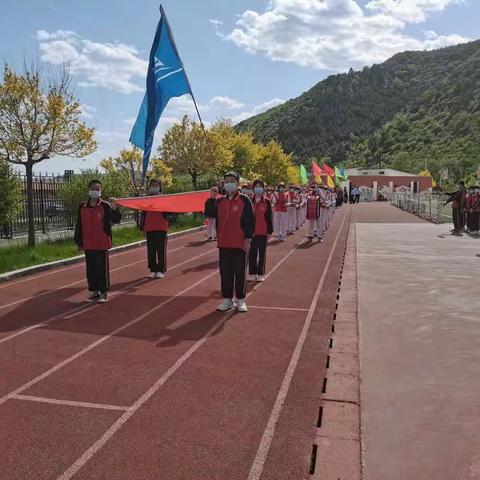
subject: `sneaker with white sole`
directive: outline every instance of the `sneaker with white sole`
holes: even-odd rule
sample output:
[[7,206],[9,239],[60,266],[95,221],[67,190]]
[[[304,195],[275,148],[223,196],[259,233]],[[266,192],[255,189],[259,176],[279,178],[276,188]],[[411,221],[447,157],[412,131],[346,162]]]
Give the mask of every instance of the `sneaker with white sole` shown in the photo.
[[159,279],[159,278],[163,278],[165,277],[165,273],[159,272],[156,273],[156,278]]
[[218,311],[220,311],[224,312],[232,309],[235,305],[235,304],[232,299],[228,298],[224,298],[222,302],[217,308]]
[[101,293],[100,293],[98,300],[98,303],[106,303],[107,301],[107,293],[105,292]]
[[248,311],[247,305],[246,304],[245,299],[238,299],[237,302],[237,311],[241,313],[244,313]]
[[252,282],[256,281],[257,277],[258,276],[254,274],[250,274],[247,279],[250,282]]
[[257,275],[257,277],[256,281],[259,282],[264,282],[265,280],[265,276],[261,275]]
[[149,278],[155,279],[156,278],[156,274],[155,272],[151,272],[149,275]]
[[100,292],[92,292],[85,300],[86,303],[92,303],[98,301],[100,297]]

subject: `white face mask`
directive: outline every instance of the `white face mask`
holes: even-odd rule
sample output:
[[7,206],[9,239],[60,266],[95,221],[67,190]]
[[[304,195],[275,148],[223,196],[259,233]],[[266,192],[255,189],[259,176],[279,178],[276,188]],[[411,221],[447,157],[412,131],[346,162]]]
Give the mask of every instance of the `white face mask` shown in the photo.
[[93,190],[89,191],[89,197],[92,199],[97,199],[101,197],[101,191],[97,190]]
[[231,194],[237,191],[238,189],[237,184],[235,183],[225,183],[224,185],[225,191],[229,194]]

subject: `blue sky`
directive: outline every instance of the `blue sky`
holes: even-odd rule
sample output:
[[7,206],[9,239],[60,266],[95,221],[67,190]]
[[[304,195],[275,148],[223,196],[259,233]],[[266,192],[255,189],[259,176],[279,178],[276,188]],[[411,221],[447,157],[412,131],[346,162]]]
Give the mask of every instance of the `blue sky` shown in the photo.
[[[480,0],[163,0],[164,6],[202,114],[207,123],[222,117],[231,118],[235,122],[302,93],[330,74],[381,62],[399,51],[437,48],[480,37]],[[146,62],[159,14],[158,0],[2,0],[2,15],[0,19],[0,59],[20,69],[24,57],[38,60],[43,67],[54,68],[66,60],[70,65],[75,91],[84,106],[84,120],[97,129],[98,151],[84,160],[56,158],[43,162],[38,169],[59,172],[71,168],[76,170],[96,166],[101,158],[115,154],[128,143],[129,134],[144,93]],[[181,97],[167,108],[157,130],[157,144],[165,130],[186,113],[193,116],[191,99]]]

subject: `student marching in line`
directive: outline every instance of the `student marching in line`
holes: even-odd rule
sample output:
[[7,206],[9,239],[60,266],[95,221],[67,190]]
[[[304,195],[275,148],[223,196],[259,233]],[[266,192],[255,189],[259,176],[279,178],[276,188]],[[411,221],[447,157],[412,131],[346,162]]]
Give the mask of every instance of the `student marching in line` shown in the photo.
[[206,200],[204,210],[204,214],[206,219],[207,225],[207,241],[211,241],[216,240],[216,212],[217,214],[216,205],[216,198],[218,194],[218,188],[213,186],[210,190],[210,197]]
[[322,236],[323,235],[321,223],[321,218],[320,198],[318,192],[318,188],[314,185],[311,189],[310,193],[307,198],[307,219],[309,223],[308,239],[313,241],[314,237],[317,237],[321,243],[323,241]]
[[[165,276],[167,269],[167,236],[169,228],[169,221],[170,215],[163,212],[142,211],[140,219],[140,228],[146,235],[148,267],[150,271],[150,278],[154,278],[159,279]],[[149,184],[149,195],[159,195],[161,192],[161,183],[157,180],[151,180]]]
[[269,236],[273,233],[272,216],[272,209],[270,201],[266,198],[264,182],[258,178],[253,184],[254,196],[253,205],[255,217],[255,225],[254,236],[251,244],[249,256],[249,281],[263,282],[265,279],[266,253]]
[[[225,182],[224,187],[227,195],[217,200],[217,245],[219,249],[219,262],[221,281],[221,290],[223,302],[216,308],[220,311],[227,311],[235,307],[240,312],[247,312],[247,307],[245,302],[246,292],[246,264],[255,228],[255,219],[252,204],[248,197],[238,191],[239,175],[235,172],[227,172],[224,178]],[[233,298],[236,292],[236,304]]]
[[103,303],[107,302],[107,293],[110,289],[109,266],[108,250],[112,247],[112,223],[119,223],[121,219],[121,214],[113,198],[110,204],[101,199],[101,182],[93,179],[88,186],[88,200],[80,205],[74,235],[74,240],[79,249],[85,251],[86,271],[88,289],[91,293],[85,301]]
[[275,235],[281,243],[284,241],[287,234],[288,225],[287,202],[287,195],[285,191],[285,186],[283,183],[279,183],[276,191],[272,197],[274,213],[274,223]]
[[290,184],[287,200],[287,212],[288,218],[287,235],[291,235],[295,233],[296,229],[296,215],[297,197],[294,186]]
[[327,218],[328,214],[327,207],[327,192],[326,187],[322,186],[317,187],[317,195],[319,196],[320,208],[320,231],[318,232],[318,236],[323,238],[323,237],[327,230]]

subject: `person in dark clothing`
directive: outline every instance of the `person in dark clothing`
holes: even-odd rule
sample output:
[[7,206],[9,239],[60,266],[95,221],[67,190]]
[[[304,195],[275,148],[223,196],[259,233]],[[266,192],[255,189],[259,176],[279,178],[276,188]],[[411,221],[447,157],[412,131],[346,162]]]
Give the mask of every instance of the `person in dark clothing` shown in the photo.
[[349,200],[348,192],[346,187],[344,187],[343,190],[343,200],[345,204],[347,204]]
[[445,204],[452,203],[452,215],[454,227],[455,228],[451,231],[452,235],[462,236],[461,230],[464,230],[465,224],[465,210],[466,202],[465,183],[462,181],[458,181],[458,190],[454,192],[446,193],[449,197],[445,203]]
[[211,241],[216,240],[216,198],[218,194],[218,188],[213,186],[210,190],[210,197],[206,200],[204,210],[204,214],[206,219],[207,225],[207,241]]
[[250,281],[262,282],[265,280],[266,254],[268,239],[273,232],[273,226],[272,209],[270,201],[265,197],[265,186],[263,180],[257,179],[253,184],[253,190],[254,194],[253,205],[255,217],[255,226],[254,235],[249,254],[249,269]]
[[[217,309],[221,311],[227,311],[235,307],[240,312],[247,312],[247,307],[245,302],[246,292],[246,264],[255,228],[255,221],[253,208],[250,199],[238,191],[240,176],[235,172],[228,172],[224,178],[224,187],[227,194],[223,197],[217,200],[217,245],[219,249],[219,262],[221,281],[221,291],[223,300]],[[233,300],[235,290],[237,302]]]
[[110,203],[101,200],[101,182],[93,179],[89,184],[88,200],[80,205],[74,234],[74,240],[79,249],[85,252],[86,270],[88,288],[91,293],[87,298],[86,302],[96,302],[105,303],[107,299],[107,293],[110,289],[109,266],[108,250],[112,247],[112,223],[119,223],[121,219],[121,214],[113,198]]
[[[147,251],[148,265],[150,272],[150,278],[154,278],[159,279],[165,276],[167,269],[167,249],[169,222],[174,215],[162,212],[146,211],[142,211],[140,219],[140,229],[144,232],[147,243]],[[159,195],[161,192],[161,182],[157,180],[151,180],[149,184],[149,195]]]

